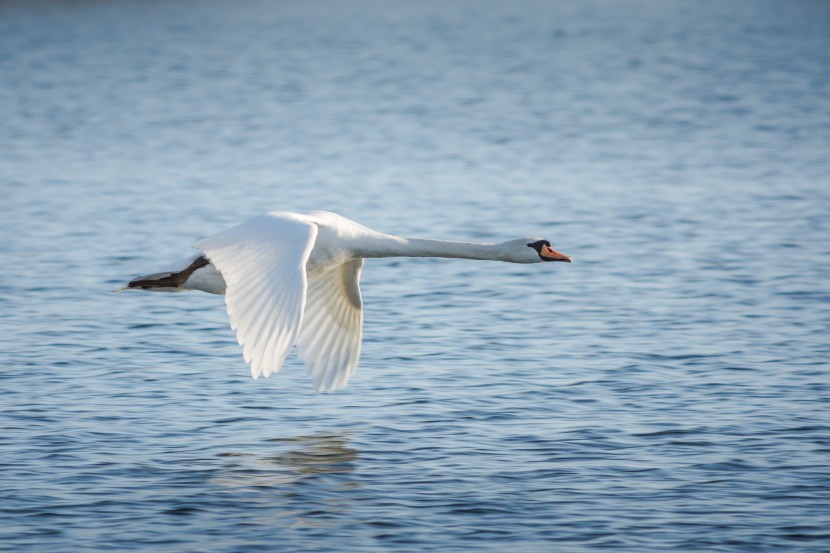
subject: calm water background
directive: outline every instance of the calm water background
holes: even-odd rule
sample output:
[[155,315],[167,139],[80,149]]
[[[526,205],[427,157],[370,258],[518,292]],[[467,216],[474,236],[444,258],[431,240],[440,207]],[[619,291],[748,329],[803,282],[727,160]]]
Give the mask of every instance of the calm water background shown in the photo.
[[[753,2],[217,2],[0,2],[0,535],[0,549],[15,551],[663,551],[829,551],[830,535],[830,3],[817,1]],[[271,380],[251,381],[218,296],[109,293],[126,279],[183,257],[197,238],[271,209],[336,211],[382,231],[414,236],[489,241],[542,234],[576,259],[573,265],[524,266],[444,260],[370,260],[364,273],[365,337],[360,369],[345,392],[316,396],[295,357]]]

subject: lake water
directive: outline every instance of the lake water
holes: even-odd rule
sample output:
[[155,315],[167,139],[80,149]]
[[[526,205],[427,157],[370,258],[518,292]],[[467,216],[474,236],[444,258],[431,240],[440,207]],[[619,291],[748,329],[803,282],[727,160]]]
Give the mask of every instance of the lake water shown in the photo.
[[[18,552],[154,551],[443,551],[830,551],[830,3],[814,1],[213,2],[89,1],[0,2],[0,549]],[[218,295],[110,293],[138,273],[153,271],[189,254],[192,242],[266,210],[333,210],[381,231],[419,237],[489,241],[541,234],[575,259],[573,264],[520,265],[433,259],[369,260],[364,273],[365,333],[360,368],[346,390],[317,396],[295,356],[270,380],[251,380]]]

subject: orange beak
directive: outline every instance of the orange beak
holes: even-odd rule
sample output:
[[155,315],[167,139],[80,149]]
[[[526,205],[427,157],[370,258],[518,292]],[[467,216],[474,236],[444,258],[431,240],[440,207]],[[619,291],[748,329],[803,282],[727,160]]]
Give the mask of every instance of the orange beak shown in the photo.
[[543,258],[548,261],[553,261],[572,262],[571,257],[565,254],[559,252],[551,248],[550,246],[544,245],[541,250],[540,255]]

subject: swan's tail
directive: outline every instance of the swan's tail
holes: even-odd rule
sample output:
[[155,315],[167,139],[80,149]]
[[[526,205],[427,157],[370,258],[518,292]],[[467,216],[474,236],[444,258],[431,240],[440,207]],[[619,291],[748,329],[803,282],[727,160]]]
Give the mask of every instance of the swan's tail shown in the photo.
[[208,265],[209,261],[205,256],[201,255],[193,259],[184,269],[164,272],[140,276],[130,281],[123,287],[114,291],[118,292],[129,289],[136,289],[163,292],[176,292],[185,290],[183,286],[195,271]]

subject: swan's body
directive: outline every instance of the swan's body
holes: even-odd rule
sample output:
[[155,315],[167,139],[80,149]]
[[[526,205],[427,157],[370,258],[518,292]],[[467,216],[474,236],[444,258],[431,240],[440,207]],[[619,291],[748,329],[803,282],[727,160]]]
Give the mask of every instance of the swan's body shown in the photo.
[[198,241],[194,246],[202,252],[174,271],[144,276],[133,280],[125,287],[157,291],[199,290],[224,295],[230,320],[254,378],[279,371],[294,344],[314,381],[316,391],[332,391],[344,387],[357,366],[361,346],[362,324],[362,304],[359,282],[364,258],[387,257],[443,257],[527,263],[546,261],[570,261],[569,257],[552,250],[548,241],[537,238],[527,238],[496,244],[487,244],[402,238],[374,231],[334,213],[322,212],[303,214],[273,212],[249,220],[237,226]]

